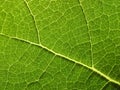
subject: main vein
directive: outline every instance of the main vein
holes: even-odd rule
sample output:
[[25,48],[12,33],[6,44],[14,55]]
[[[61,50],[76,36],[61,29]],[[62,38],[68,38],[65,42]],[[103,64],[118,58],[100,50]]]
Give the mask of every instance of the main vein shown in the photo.
[[25,42],[32,45],[38,46],[56,55],[57,56],[58,56],[70,61],[80,65],[96,73],[106,79],[110,82],[114,83],[120,86],[120,82],[117,81],[106,75],[100,71],[93,67],[91,67],[81,62],[79,62],[73,59],[59,53],[57,53],[54,51],[50,49],[45,46],[44,46],[41,44],[39,44],[26,40],[16,37],[12,37],[4,34],[2,33],[0,33],[1,36],[7,37],[11,39],[19,40],[20,41]]

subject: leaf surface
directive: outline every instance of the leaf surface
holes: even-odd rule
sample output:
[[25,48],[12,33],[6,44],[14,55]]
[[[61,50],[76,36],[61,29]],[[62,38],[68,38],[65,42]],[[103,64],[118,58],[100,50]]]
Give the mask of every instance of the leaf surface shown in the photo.
[[0,90],[119,90],[120,88],[120,26],[120,1],[118,0],[1,0],[0,3]]

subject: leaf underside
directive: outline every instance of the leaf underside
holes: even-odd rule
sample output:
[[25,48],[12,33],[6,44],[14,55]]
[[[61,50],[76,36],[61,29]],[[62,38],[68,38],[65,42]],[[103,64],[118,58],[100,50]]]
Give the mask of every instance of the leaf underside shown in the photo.
[[120,90],[120,0],[0,0],[0,90]]

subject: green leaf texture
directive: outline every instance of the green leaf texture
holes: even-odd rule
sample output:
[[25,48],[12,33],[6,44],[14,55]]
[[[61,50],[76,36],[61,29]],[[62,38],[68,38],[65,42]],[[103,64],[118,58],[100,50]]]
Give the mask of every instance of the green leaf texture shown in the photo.
[[120,0],[0,0],[0,90],[120,90]]

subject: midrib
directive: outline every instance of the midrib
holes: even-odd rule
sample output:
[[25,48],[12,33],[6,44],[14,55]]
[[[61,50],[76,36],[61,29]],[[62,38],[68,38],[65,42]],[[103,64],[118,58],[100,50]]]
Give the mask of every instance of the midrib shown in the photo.
[[7,37],[13,39],[18,40],[22,42],[25,42],[32,45],[38,46],[56,55],[57,56],[58,56],[70,61],[80,65],[96,73],[106,79],[110,82],[114,83],[120,86],[120,82],[117,81],[108,76],[100,71],[93,67],[88,66],[85,64],[81,62],[79,62],[74,59],[68,57],[59,53],[57,53],[54,51],[50,49],[45,46],[44,46],[41,44],[39,44],[26,40],[16,37],[12,37],[4,34],[2,33],[0,33],[1,36]]

